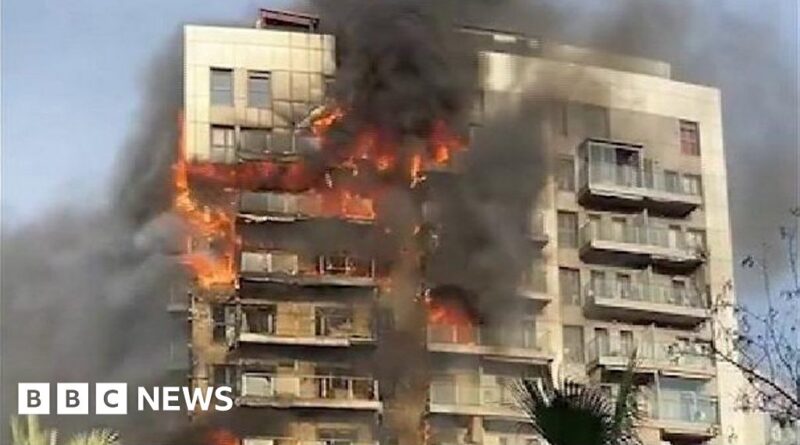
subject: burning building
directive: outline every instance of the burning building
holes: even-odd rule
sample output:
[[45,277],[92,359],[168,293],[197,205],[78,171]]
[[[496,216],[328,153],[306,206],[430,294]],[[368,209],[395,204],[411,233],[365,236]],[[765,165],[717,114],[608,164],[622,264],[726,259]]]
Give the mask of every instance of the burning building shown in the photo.
[[[170,307],[187,327],[187,338],[175,344],[188,343],[185,372],[193,386],[231,385],[236,393],[235,426],[213,429],[209,444],[273,445],[382,443],[415,444],[540,444],[514,403],[511,384],[515,379],[566,375],[614,389],[634,348],[642,361],[635,380],[641,385],[642,435],[647,444],[700,444],[715,440],[739,422],[730,388],[722,385],[734,372],[709,359],[708,291],[732,278],[731,255],[718,93],[714,89],[672,81],[667,63],[609,55],[508,33],[469,27],[452,28],[471,54],[464,66],[446,67],[440,54],[422,52],[425,62],[407,60],[403,42],[394,46],[391,26],[369,46],[349,33],[343,42],[319,31],[320,19],[306,14],[262,11],[256,29],[188,25],[184,30],[184,101],[178,159],[174,168],[175,211],[186,224],[183,260],[195,279],[187,292],[175,292]],[[384,67],[369,57],[388,38],[394,52]],[[452,88],[446,80],[468,70],[467,88]],[[400,72],[395,85],[386,86],[387,70]],[[430,69],[442,77],[415,84]],[[419,33],[404,21],[405,38]],[[213,416],[196,414],[194,422],[201,424]],[[408,104],[383,92],[409,96]]]

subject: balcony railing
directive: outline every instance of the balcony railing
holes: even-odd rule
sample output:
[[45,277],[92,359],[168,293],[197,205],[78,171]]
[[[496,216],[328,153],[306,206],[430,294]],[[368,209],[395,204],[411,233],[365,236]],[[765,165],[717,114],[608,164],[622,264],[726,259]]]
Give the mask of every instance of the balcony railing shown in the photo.
[[611,300],[639,302],[666,305],[678,307],[702,309],[707,307],[701,293],[690,286],[685,288],[647,283],[631,284],[607,282],[603,282],[585,286],[585,295],[594,301],[601,300]]
[[549,332],[543,332],[528,328],[490,330],[472,326],[468,326],[441,324],[429,324],[428,329],[428,343],[437,343],[467,345],[507,348],[516,348],[533,350],[545,353],[550,351]]
[[368,377],[336,376],[302,375],[286,375],[263,373],[244,373],[241,379],[241,397],[272,398],[291,397],[301,399],[317,399],[345,401],[379,401],[378,383],[376,379]]
[[544,213],[540,212],[531,212],[528,218],[527,235],[533,240],[546,243],[549,239],[546,229]]
[[281,317],[276,310],[265,311],[255,308],[250,310],[244,309],[240,327],[240,341],[265,342],[297,342],[319,340],[351,340],[372,341],[376,338],[372,319],[362,318],[355,313],[345,314],[318,314],[313,317]]
[[585,245],[595,241],[603,241],[630,245],[636,247],[653,247],[678,251],[685,255],[697,255],[702,246],[697,246],[688,242],[684,233],[671,233],[668,228],[639,224],[614,225],[608,221],[603,220],[595,224],[588,222],[581,227],[581,244]]
[[459,384],[454,382],[440,381],[433,380],[430,386],[429,398],[431,404],[495,408],[499,407],[503,408],[518,409],[517,407],[514,389],[510,387],[498,385],[481,385]]
[[664,421],[703,425],[714,425],[718,424],[718,402],[716,398],[695,393],[689,392],[666,391],[662,390],[659,394],[656,400],[652,407],[654,411],[651,415],[653,418]]
[[626,343],[596,337],[587,344],[587,356],[590,363],[594,362],[609,361],[623,366],[627,363],[635,348],[640,367],[653,368],[677,368],[710,373],[714,372],[714,362],[709,352],[699,343],[682,344],[677,342],[651,341],[634,341]]
[[646,171],[637,166],[617,164],[594,160],[588,165],[590,182],[594,184],[601,184],[634,189],[638,189],[639,193],[647,195],[652,192],[679,195],[689,199],[697,199],[700,195],[700,191],[692,189],[680,180],[679,174],[662,171]]

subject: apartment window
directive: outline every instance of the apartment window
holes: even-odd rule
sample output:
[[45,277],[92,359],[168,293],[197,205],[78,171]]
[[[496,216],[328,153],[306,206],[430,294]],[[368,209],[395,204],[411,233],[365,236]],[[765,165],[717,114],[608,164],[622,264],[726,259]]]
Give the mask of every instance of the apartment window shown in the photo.
[[229,69],[220,69],[212,68],[210,74],[210,99],[212,105],[233,106],[233,71]]
[[605,278],[605,272],[596,270],[592,270],[590,273],[590,286],[595,296],[608,297],[608,289],[606,289]]
[[216,305],[212,307],[212,324],[213,340],[216,342],[225,342],[226,338],[226,311],[225,306],[221,305]]
[[557,185],[559,190],[563,191],[574,192],[576,187],[575,182],[575,164],[573,158],[564,158],[559,160],[559,163],[557,173]]
[[242,310],[242,330],[245,332],[262,334],[267,335],[274,335],[276,322],[276,306],[270,304],[269,306],[247,307]]
[[250,128],[246,129],[242,128],[240,134],[240,146],[243,151],[251,152],[255,154],[268,152],[270,150],[271,132],[269,129],[260,129]]
[[563,353],[565,361],[569,363],[584,363],[584,343],[583,328],[580,326],[571,326],[565,325],[563,328]]
[[557,216],[558,222],[558,246],[564,248],[576,248],[578,244],[578,218],[576,213],[568,212],[559,212]]
[[576,306],[580,306],[581,302],[580,289],[580,274],[577,269],[560,268],[559,271],[560,297],[563,305]]
[[212,383],[214,387],[228,386],[232,387],[236,386],[236,367],[229,365],[214,365],[212,368]]
[[704,232],[697,230],[687,230],[686,234],[686,238],[689,248],[696,249],[704,250],[706,247],[706,243],[705,236]]
[[248,72],[248,79],[247,93],[248,101],[248,107],[257,108],[269,108],[271,101],[271,76],[269,72]]
[[698,124],[695,122],[680,120],[680,133],[681,153],[686,155],[699,156],[700,154],[699,133]]
[[678,192],[680,187],[679,176],[677,172],[671,171],[666,171],[665,169],[664,174],[665,186],[665,190],[669,192]]
[[608,355],[610,351],[610,342],[609,333],[606,328],[594,328],[595,346],[599,355]]
[[698,175],[687,174],[683,176],[683,192],[689,194],[698,196],[702,196],[702,186],[701,177]]
[[[620,332],[620,349],[623,355],[629,356],[633,353],[635,346],[634,336],[632,331],[624,330]],[[646,351],[642,351],[642,354],[646,354]]]
[[232,160],[235,147],[235,135],[233,127],[221,126],[212,126],[210,130],[210,158],[212,162],[224,162]]

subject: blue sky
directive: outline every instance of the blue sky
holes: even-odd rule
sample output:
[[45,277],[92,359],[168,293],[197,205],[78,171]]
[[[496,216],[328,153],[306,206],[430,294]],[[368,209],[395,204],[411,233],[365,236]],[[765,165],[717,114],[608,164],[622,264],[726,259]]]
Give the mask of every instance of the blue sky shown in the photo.
[[2,209],[4,222],[14,225],[57,203],[76,202],[83,204],[97,202],[103,198],[102,190],[114,170],[113,164],[142,104],[141,81],[153,56],[177,31],[182,23],[224,23],[255,20],[258,8],[269,5],[286,6],[287,1],[246,1],[143,0],[131,1],[81,0],[62,2],[39,0],[2,0],[2,7],[2,186]]

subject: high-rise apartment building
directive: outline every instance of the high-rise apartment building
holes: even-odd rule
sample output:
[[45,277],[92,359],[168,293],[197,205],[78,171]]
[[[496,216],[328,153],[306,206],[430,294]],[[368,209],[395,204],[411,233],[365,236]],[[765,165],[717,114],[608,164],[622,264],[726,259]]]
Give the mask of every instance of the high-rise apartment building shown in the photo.
[[[495,31],[463,29],[464,36],[478,42],[479,79],[470,133],[523,98],[541,99],[541,111],[529,125],[543,145],[546,182],[531,204],[527,248],[532,253],[513,295],[497,304],[508,305],[510,315],[498,326],[484,326],[454,308],[450,314],[423,317],[421,341],[427,356],[425,389],[382,382],[386,364],[380,350],[396,321],[385,283],[391,274],[372,247],[383,233],[370,198],[335,196],[291,184],[294,166],[319,147],[312,123],[336,74],[334,37],[316,33],[316,17],[264,11],[256,29],[186,25],[183,133],[183,155],[187,163],[235,164],[241,173],[233,182],[198,184],[192,191],[230,210],[237,241],[227,260],[233,275],[229,285],[196,286],[189,294],[190,379],[195,386],[231,384],[236,390],[236,415],[243,419],[232,432],[244,445],[349,444],[359,443],[529,445],[543,443],[525,428],[525,416],[515,407],[511,381],[551,373],[605,386],[613,394],[632,351],[637,350],[636,382],[640,386],[641,434],[647,445],[758,444],[759,432],[750,431],[745,416],[734,408],[740,380],[735,370],[709,357],[713,330],[707,307],[710,297],[732,279],[732,258],[719,91],[672,80],[666,63],[606,54]],[[261,168],[275,169],[281,179],[261,185],[246,175]],[[423,224],[433,211],[421,197]],[[421,279],[420,296],[448,291],[426,289]],[[203,240],[194,239],[189,249],[200,250]]]

